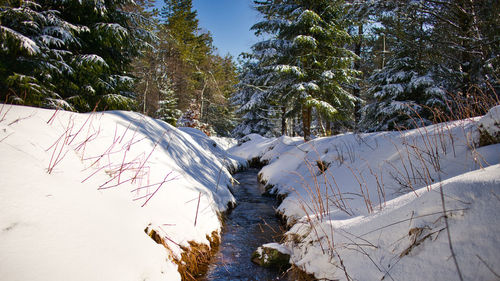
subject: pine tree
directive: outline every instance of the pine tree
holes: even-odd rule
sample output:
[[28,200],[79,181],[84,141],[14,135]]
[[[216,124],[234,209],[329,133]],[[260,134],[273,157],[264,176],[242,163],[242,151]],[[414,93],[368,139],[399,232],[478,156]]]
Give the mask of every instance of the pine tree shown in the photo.
[[38,2],[26,1],[13,2],[5,2],[0,8],[0,98],[4,101],[38,106],[57,107],[72,109],[71,105],[64,101],[60,91],[55,84],[67,75],[73,73],[74,69],[70,64],[72,59],[72,54],[69,50],[73,44],[79,44],[78,34],[87,31],[86,27],[74,25],[62,19],[58,11],[45,9]]
[[273,79],[273,85],[269,88],[270,96],[278,97],[279,102],[290,106],[285,112],[290,115],[302,114],[304,140],[310,139],[310,132],[313,108],[327,120],[339,120],[351,118],[355,97],[345,89],[346,85],[354,81],[354,76],[358,73],[351,67],[356,55],[344,47],[352,39],[346,31],[344,1],[324,1],[301,0],[297,1],[287,0],[280,1],[270,0],[267,1],[254,1],[257,5],[257,9],[263,14],[265,19],[252,27],[258,33],[268,33],[274,35],[272,39],[258,43],[254,46],[254,50],[262,54],[264,58],[261,62],[267,72],[264,79]]
[[[498,14],[500,7],[500,2],[495,0],[476,1],[464,0],[446,0],[444,1],[420,1],[420,11],[432,18],[432,39],[435,51],[441,59],[442,67],[439,72],[440,78],[445,80],[449,91],[455,93],[460,92],[464,94],[472,87],[479,87],[484,90],[488,90],[491,84],[497,93],[500,86],[500,41],[497,36],[500,32],[500,20]],[[435,13],[437,9],[441,13]]]
[[253,59],[251,54],[243,54],[242,58],[245,60],[241,62],[239,81],[237,90],[231,98],[232,103],[239,108],[235,111],[240,117],[239,123],[232,132],[233,136],[239,138],[249,134],[254,133],[269,137],[273,137],[279,134],[277,120],[278,113],[271,104],[273,102],[266,96],[270,93],[265,90],[266,85],[261,83],[258,78],[262,76],[262,69],[257,60]]
[[88,27],[86,32],[80,34],[79,38],[81,43],[73,48],[74,57],[72,63],[75,70],[73,75],[60,86],[66,99],[72,102],[78,110],[85,111],[93,108],[99,102],[99,109],[132,109],[135,103],[134,82],[131,72],[131,63],[153,39],[152,33],[144,28],[149,19],[140,13],[136,3],[131,0],[103,1],[65,1],[61,3],[46,0],[46,8],[51,9],[59,9],[61,17],[72,23]]
[[203,92],[206,81],[206,72],[203,68],[208,64],[209,56],[212,50],[212,40],[210,34],[206,33],[201,33],[198,23],[197,14],[193,9],[191,0],[165,0],[165,4],[161,12],[165,34],[164,38],[168,41],[166,52],[169,59],[166,60],[168,75],[171,79],[174,90],[179,100],[179,107],[184,110],[189,107],[193,99],[197,99],[201,105],[203,98]]
[[370,89],[370,93],[375,100],[375,102],[367,104],[362,110],[363,114],[361,121],[361,128],[366,131],[372,131],[391,130],[407,128],[413,128],[417,126],[423,126],[431,124],[433,120],[433,114],[432,109],[441,108],[445,108],[446,94],[442,87],[438,87],[438,83],[433,79],[434,73],[431,71],[425,72],[425,69],[421,69],[413,58],[409,57],[400,58],[396,57],[390,59],[386,66],[380,71],[375,73],[369,79],[374,86]]
[[[172,82],[172,87],[178,100],[179,108],[189,115],[191,119],[195,119],[201,123],[210,125],[218,135],[228,135],[234,126],[233,109],[227,101],[234,89],[236,82],[236,76],[234,64],[230,57],[224,57],[214,54],[215,50],[210,33],[201,31],[198,25],[197,13],[193,9],[191,0],[165,0],[165,5],[162,11],[163,23],[166,45],[163,49],[167,53],[165,61],[167,74]],[[196,107],[193,102],[197,103]]]
[[420,12],[421,5],[418,1],[401,3],[396,1],[392,2],[388,1],[381,3],[383,12],[378,19],[383,26],[376,31],[381,39],[390,42],[390,56],[382,69],[373,73],[369,79],[371,86],[367,95],[374,101],[363,107],[363,116],[361,122],[362,129],[370,131],[387,130],[392,130],[400,128],[410,128],[430,124],[433,118],[431,109],[437,107],[444,109],[447,98],[443,83],[436,83],[436,73],[438,67],[435,63],[436,57],[431,39],[432,29],[428,28],[432,20],[424,13]]
[[359,78],[354,84],[350,85],[352,93],[357,99],[355,102],[354,117],[354,123],[350,125],[356,129],[354,130],[359,130],[358,126],[361,116],[361,110],[366,98],[363,94],[368,87],[367,78],[375,69],[375,54],[373,51],[374,41],[376,38],[373,31],[374,26],[371,22],[377,13],[376,9],[374,9],[373,1],[357,0],[346,0],[346,7],[348,10],[346,17],[349,24],[348,30],[349,34],[353,37],[354,41],[351,46],[351,50],[360,58],[354,61],[353,68],[360,72]]
[[0,9],[0,19],[2,44],[0,68],[0,88],[2,97],[13,95],[16,102],[40,106],[61,107],[74,110],[89,111],[97,104],[102,108],[117,108],[124,109],[131,108],[133,101],[133,79],[128,73],[130,62],[139,52],[150,38],[150,33],[138,28],[139,22],[143,20],[142,16],[128,9],[136,4],[128,0],[108,2],[98,1],[59,1],[40,0],[35,2],[28,1],[8,2]]
[[155,113],[155,117],[164,121],[171,124],[171,125],[176,126],[177,121],[179,117],[181,117],[182,113],[177,107],[177,99],[175,96],[173,91],[167,83],[167,80],[162,82],[168,85],[159,86],[160,90],[159,89],[160,94],[158,102],[158,108]]

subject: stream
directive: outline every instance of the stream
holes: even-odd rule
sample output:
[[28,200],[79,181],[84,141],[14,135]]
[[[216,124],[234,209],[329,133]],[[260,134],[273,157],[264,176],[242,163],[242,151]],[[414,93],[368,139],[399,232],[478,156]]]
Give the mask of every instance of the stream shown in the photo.
[[262,244],[278,241],[282,233],[280,221],[275,215],[276,200],[271,197],[265,197],[261,195],[264,188],[257,180],[258,169],[250,169],[239,173],[234,176],[240,184],[234,186],[234,195],[237,201],[238,205],[227,215],[222,233],[221,242],[218,253],[213,257],[207,273],[201,280],[205,281],[218,280],[239,280],[243,281],[252,280],[286,280],[281,277],[279,272],[264,268],[254,264],[251,261],[251,255]]

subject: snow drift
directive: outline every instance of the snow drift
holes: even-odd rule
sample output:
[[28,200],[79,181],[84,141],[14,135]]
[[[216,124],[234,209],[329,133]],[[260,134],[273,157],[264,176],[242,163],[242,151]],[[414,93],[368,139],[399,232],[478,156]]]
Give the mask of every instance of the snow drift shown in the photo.
[[249,160],[257,157],[270,163],[262,169],[259,176],[271,192],[286,197],[277,210],[286,218],[291,228],[286,234],[287,238],[283,245],[291,254],[291,263],[321,279],[336,280],[459,280],[459,274],[465,280],[492,280],[498,277],[500,243],[500,221],[497,216],[500,206],[500,143],[478,147],[480,135],[478,127],[494,136],[499,111],[494,109],[485,117],[439,124],[406,131],[363,134],[347,134],[317,139],[304,143],[297,139],[285,137],[271,139],[250,135],[228,151]]
[[[184,247],[189,247],[189,241],[209,244],[207,235],[220,232],[221,226],[218,215],[236,202],[228,188],[233,180],[228,170],[236,170],[243,161],[226,153],[207,137],[191,130],[187,133],[173,127],[164,122],[135,113],[119,111],[79,114],[68,112],[0,104],[0,169],[2,173],[0,180],[0,275],[6,280],[181,280],[174,259],[179,259]],[[158,233],[168,248],[158,244],[145,233],[145,229]]]

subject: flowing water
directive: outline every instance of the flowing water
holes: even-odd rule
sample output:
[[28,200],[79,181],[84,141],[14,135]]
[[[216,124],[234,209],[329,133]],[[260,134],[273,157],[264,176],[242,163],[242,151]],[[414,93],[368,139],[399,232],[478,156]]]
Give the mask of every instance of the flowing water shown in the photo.
[[275,199],[262,196],[263,188],[257,181],[258,169],[249,169],[234,176],[241,184],[234,186],[234,192],[238,205],[226,218],[219,250],[212,262],[205,277],[201,279],[205,281],[216,280],[229,280],[233,281],[238,280],[287,280],[281,278],[279,272],[264,268],[256,265],[251,262],[251,255],[260,245],[278,240],[281,233],[279,220],[275,215]]

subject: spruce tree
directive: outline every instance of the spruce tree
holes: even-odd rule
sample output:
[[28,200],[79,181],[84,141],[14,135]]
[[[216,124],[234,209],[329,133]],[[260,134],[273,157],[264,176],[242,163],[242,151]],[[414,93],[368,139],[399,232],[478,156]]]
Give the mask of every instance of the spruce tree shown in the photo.
[[254,47],[255,51],[260,52],[265,58],[262,63],[266,71],[264,79],[272,79],[273,83],[270,88],[270,96],[277,97],[282,104],[286,104],[291,107],[285,111],[292,115],[301,114],[302,118],[304,140],[310,140],[313,107],[328,120],[339,120],[351,118],[356,98],[346,89],[346,85],[353,82],[357,71],[353,70],[351,66],[356,57],[354,53],[344,47],[353,40],[346,31],[345,10],[344,1],[314,1],[310,0],[288,1],[267,0],[269,1],[255,1],[258,10],[263,14],[265,19],[252,27],[258,33],[268,33],[274,35],[272,39],[258,43]]
[[110,1],[61,1],[41,0],[36,2],[28,1],[17,1],[5,2],[0,11],[0,26],[2,42],[0,69],[0,87],[2,99],[11,94],[18,103],[50,107],[62,107],[74,110],[89,111],[98,103],[101,109],[130,109],[133,103],[133,79],[129,74],[129,66],[131,61],[151,38],[149,32],[139,28],[139,23],[144,18],[129,8],[136,4],[128,0]]
[[186,110],[190,105],[193,99],[197,99],[201,103],[206,75],[202,68],[207,65],[208,57],[212,50],[212,40],[209,34],[202,33],[198,25],[197,12],[193,11],[192,0],[165,0],[161,13],[164,29],[166,33],[164,37],[168,42],[166,51],[168,52],[166,63],[168,74],[172,82],[172,85],[179,101],[179,105],[182,110]]
[[263,74],[262,68],[258,61],[249,54],[243,54],[240,69],[239,82],[237,86],[237,90],[231,98],[232,103],[237,106],[236,114],[240,116],[238,125],[234,129],[231,134],[235,137],[240,138],[246,135],[253,133],[268,137],[273,137],[279,134],[278,125],[276,121],[278,113],[272,105],[273,102],[268,98],[269,93],[266,89],[266,85],[260,79]]
[[213,128],[218,135],[228,135],[234,125],[233,109],[227,101],[234,89],[236,82],[236,74],[234,64],[231,58],[216,55],[211,36],[209,32],[201,32],[198,22],[197,13],[193,9],[192,0],[165,0],[165,5],[162,11],[163,29],[166,35],[166,47],[161,49],[167,53],[165,61],[167,74],[171,81],[173,90],[178,100],[179,107],[185,114],[183,120],[198,118],[195,122],[185,122],[185,124],[206,124]]
[[56,84],[59,79],[63,79],[75,71],[71,64],[73,55],[70,50],[72,46],[81,42],[78,37],[79,33],[86,32],[86,27],[72,24],[62,19],[58,11],[44,8],[39,2],[27,1],[4,2],[0,9],[0,97],[2,101],[48,107],[59,107],[72,109],[71,105],[64,101],[62,94]]
[[433,119],[432,108],[444,109],[447,99],[444,83],[438,83],[436,77],[438,66],[434,63],[437,59],[431,39],[432,30],[428,27],[433,23],[428,15],[420,11],[421,7],[419,1],[409,2],[386,1],[378,4],[379,11],[384,11],[377,16],[382,26],[375,30],[381,40],[389,45],[390,57],[385,53],[381,54],[388,57],[386,62],[382,61],[381,69],[373,73],[369,78],[370,87],[368,91],[368,95],[372,102],[365,106],[362,111],[361,128],[368,131],[393,130],[400,128],[409,128],[430,124]]
[[[159,87],[159,97],[157,107],[158,108],[154,115],[154,117],[162,120],[174,126],[175,126],[178,119],[182,113],[177,107],[177,99],[175,96],[173,91],[168,84],[169,81],[161,80]],[[166,79],[166,77],[163,78]]]
[[496,99],[499,87],[500,67],[500,42],[495,36],[500,30],[497,12],[500,5],[497,1],[474,1],[462,0],[428,1],[420,0],[416,1],[378,0],[366,4],[373,10],[372,17],[380,27],[375,29],[375,33],[388,49],[382,49],[381,45],[373,45],[374,50],[378,49],[381,57],[381,70],[373,73],[370,78],[371,87],[367,94],[372,102],[364,108],[364,115],[361,126],[366,130],[382,130],[428,124],[433,120],[432,109],[438,107],[440,111],[454,111],[454,102],[463,103],[474,103],[474,96],[471,90],[477,88]]
[[[467,92],[473,87],[478,87],[489,92],[491,86],[495,89],[492,94],[498,93],[500,86],[500,41],[497,37],[500,33],[500,19],[498,13],[500,9],[500,2],[495,0],[474,1],[464,0],[447,0],[443,1],[420,1],[420,11],[432,18],[432,39],[434,46],[434,50],[441,59],[439,63],[443,66],[439,71],[440,79],[446,80],[448,90],[453,93],[461,92],[465,98]],[[436,10],[441,11],[436,14]]]
[[99,102],[99,109],[132,109],[135,101],[134,80],[131,71],[131,63],[153,39],[152,33],[143,27],[150,20],[138,11],[136,2],[129,0],[105,1],[63,1],[59,3],[49,0],[45,0],[47,9],[59,9],[61,17],[72,23],[88,27],[87,31],[78,35],[81,43],[73,48],[74,56],[72,62],[74,69],[74,74],[62,83],[61,88],[66,99],[72,102],[78,110],[85,111],[93,108]]

